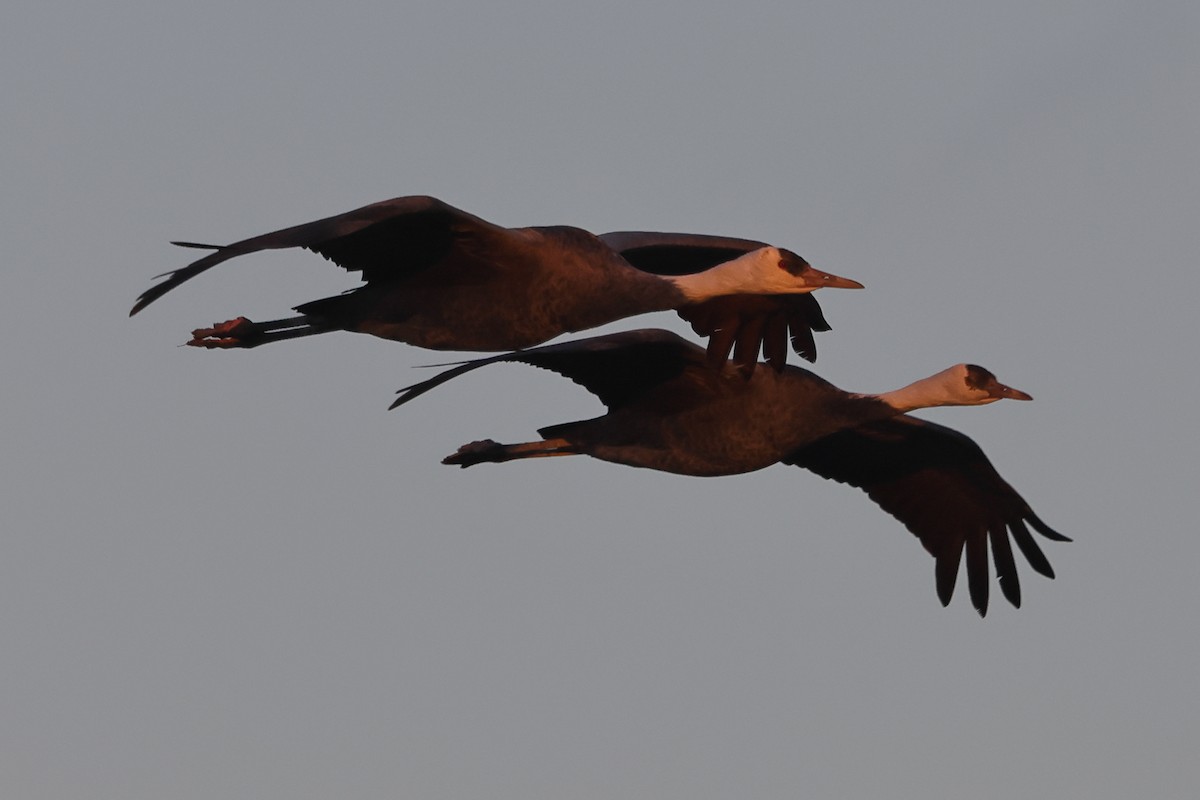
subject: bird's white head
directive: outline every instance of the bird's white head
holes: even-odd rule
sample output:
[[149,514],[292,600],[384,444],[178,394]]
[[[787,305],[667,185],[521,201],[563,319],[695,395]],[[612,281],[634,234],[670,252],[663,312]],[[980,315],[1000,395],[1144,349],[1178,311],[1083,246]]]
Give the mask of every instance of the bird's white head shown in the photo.
[[979,405],[991,403],[1003,399],[1012,399],[1028,401],[1034,399],[1028,394],[999,382],[993,373],[982,367],[972,364],[958,364],[939,374],[948,374],[947,389],[957,405]]
[[877,396],[897,409],[904,411],[937,406],[967,406],[988,404],[1003,399],[1032,400],[1031,395],[999,382],[989,370],[973,364],[957,364],[901,389]]
[[804,258],[789,250],[769,246],[752,251],[729,263],[729,266],[737,265],[744,273],[747,286],[755,286],[746,293],[776,294],[806,293],[822,287],[841,288],[864,288],[859,282],[814,269]]
[[816,270],[804,259],[791,251],[771,246],[767,246],[752,251],[700,273],[674,278],[675,282],[691,301],[698,302],[720,296],[740,294],[792,294],[807,293],[823,287],[842,288],[864,288],[860,282]]

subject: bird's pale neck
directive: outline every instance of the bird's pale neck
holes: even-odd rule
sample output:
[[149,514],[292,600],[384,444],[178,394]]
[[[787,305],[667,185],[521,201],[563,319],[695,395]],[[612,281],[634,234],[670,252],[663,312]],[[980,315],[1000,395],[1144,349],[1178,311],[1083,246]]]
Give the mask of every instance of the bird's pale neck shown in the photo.
[[927,383],[929,379],[924,379],[895,390],[873,396],[899,413],[905,413],[915,410],[943,404],[934,400]]
[[723,296],[738,294],[791,294],[811,292],[815,287],[808,285],[781,266],[782,257],[777,248],[764,247],[695,274],[667,277],[690,303],[696,303]]
[[957,365],[922,379],[901,388],[873,396],[900,413],[906,413],[917,409],[944,406],[979,405],[995,401],[998,397],[991,396],[985,392],[971,387],[964,380],[966,365]]

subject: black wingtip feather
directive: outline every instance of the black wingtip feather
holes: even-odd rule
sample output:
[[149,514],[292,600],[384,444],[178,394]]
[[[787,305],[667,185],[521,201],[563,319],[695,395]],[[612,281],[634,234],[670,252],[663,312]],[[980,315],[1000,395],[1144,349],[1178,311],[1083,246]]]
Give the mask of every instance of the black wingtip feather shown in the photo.
[[994,523],[990,531],[990,542],[999,585],[1004,596],[1014,607],[1021,608],[1021,592],[1017,570],[1010,543],[1007,528],[1001,523]]
[[732,352],[736,338],[737,330],[734,326],[717,329],[710,334],[707,350],[707,359],[709,364],[717,369],[726,362]]
[[1033,569],[1047,578],[1053,579],[1055,575],[1053,568],[1022,521],[1014,520],[1009,523],[1013,539]]
[[450,366],[451,368],[428,379],[397,390],[398,397],[388,407],[389,411],[409,402],[417,397],[458,376],[483,366],[505,360],[513,360],[519,353],[507,353],[481,359],[426,366]]
[[762,348],[764,360],[778,372],[782,372],[786,366],[788,343],[788,324],[786,318],[780,314],[775,314],[765,320],[763,328]]
[[936,555],[935,566],[935,578],[938,597],[943,606],[948,606],[953,596],[959,569],[963,543],[959,541],[956,546],[952,545],[949,549]]
[[1053,541],[1068,542],[1072,542],[1072,539],[1055,531],[1038,518],[1034,513],[1028,512],[1026,517],[1032,527],[1045,537]]
[[[174,286],[174,282],[169,281],[155,285],[141,294],[137,299],[129,314],[130,318],[135,315],[155,300],[162,296],[165,292]],[[160,275],[154,278],[156,279],[164,276]],[[170,275],[173,273],[166,273],[164,275]]]
[[790,341],[794,352],[802,358],[814,364],[816,360],[816,346],[812,331],[803,321],[791,320],[790,325],[791,334]]
[[967,539],[966,546],[966,552],[968,587],[972,605],[981,617],[986,615],[989,603],[990,579],[987,562],[988,556],[987,539],[986,535],[975,535]]

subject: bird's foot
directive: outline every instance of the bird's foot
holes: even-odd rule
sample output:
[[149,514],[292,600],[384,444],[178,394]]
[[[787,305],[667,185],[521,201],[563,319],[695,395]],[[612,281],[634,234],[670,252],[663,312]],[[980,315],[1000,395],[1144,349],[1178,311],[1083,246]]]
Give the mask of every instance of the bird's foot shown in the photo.
[[244,317],[239,317],[235,319],[220,323],[215,323],[211,328],[199,328],[192,331],[193,338],[185,344],[189,346],[202,347],[211,349],[220,348],[238,348],[251,347],[258,343],[253,341],[260,332],[258,325]]
[[498,443],[493,440],[487,439],[486,440],[474,441],[462,446],[453,454],[443,459],[441,463],[451,465],[458,465],[463,468],[480,463],[499,461],[506,450],[505,446]]

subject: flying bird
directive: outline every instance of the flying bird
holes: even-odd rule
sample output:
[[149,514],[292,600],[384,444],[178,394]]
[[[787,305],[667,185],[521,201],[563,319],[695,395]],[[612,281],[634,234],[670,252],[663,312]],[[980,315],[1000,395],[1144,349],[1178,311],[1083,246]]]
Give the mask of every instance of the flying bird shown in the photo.
[[616,463],[687,475],[714,476],[751,472],[779,462],[804,467],[824,477],[866,490],[869,497],[908,528],[935,559],[935,584],[943,606],[951,600],[964,550],[970,598],[980,616],[986,613],[989,595],[988,556],[989,543],[1002,594],[1017,608],[1022,600],[1010,536],[1035,571],[1052,579],[1055,574],[1028,528],[1054,541],[1070,541],[1041,521],[971,439],[955,430],[905,414],[915,409],[946,405],[983,405],[1003,399],[1031,400],[1030,395],[1000,383],[991,372],[976,365],[959,364],[902,388],[880,394],[849,394],[801,367],[755,371],[748,378],[732,364],[712,370],[702,349],[665,330],[639,330],[580,340],[465,362],[432,378],[401,390],[394,408],[465,372],[499,362],[520,362],[558,372],[596,395],[609,410],[602,417],[541,428],[542,441],[508,445],[486,440],[469,443],[442,462],[462,466],[527,458],[582,454]]
[[231,258],[269,249],[303,247],[362,277],[364,284],[350,291],[297,306],[298,316],[258,323],[242,317],[194,330],[190,345],[208,348],[243,348],[336,330],[363,332],[432,349],[498,351],[531,347],[566,332],[583,330],[637,314],[674,309],[710,340],[710,360],[722,364],[731,352],[746,373],[754,368],[760,348],[776,370],[785,365],[789,341],[800,356],[815,361],[813,332],[830,329],[811,291],[821,287],[862,288],[860,283],[816,270],[792,251],[749,240],[704,235],[625,232],[596,235],[570,226],[503,228],[428,196],[407,196],[375,203],[349,212],[221,246],[175,241],[176,245],[214,250],[185,267],[157,276],[164,279],[139,296],[131,316],[183,282]]

